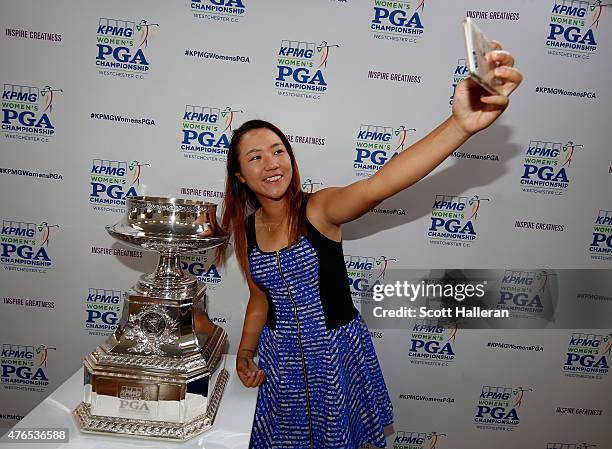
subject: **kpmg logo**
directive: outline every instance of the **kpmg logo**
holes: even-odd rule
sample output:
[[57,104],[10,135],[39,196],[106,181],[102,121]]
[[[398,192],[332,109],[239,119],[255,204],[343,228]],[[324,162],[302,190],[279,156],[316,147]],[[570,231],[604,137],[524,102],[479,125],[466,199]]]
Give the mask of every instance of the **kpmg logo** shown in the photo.
[[565,376],[579,378],[600,380],[607,376],[609,371],[609,363],[612,351],[612,334],[602,335],[587,333],[572,333],[567,346],[567,350],[564,354],[564,360],[562,370]]
[[505,270],[503,277],[501,281],[499,295],[496,307],[501,310],[508,310],[511,318],[524,318],[533,319],[542,318],[547,311],[545,310],[542,299],[544,295],[549,294],[549,287],[550,279],[557,274],[543,270],[535,271],[513,270]]
[[217,267],[214,263],[214,258],[209,253],[199,255],[195,254],[186,254],[181,256],[181,268],[205,284],[209,290],[215,290],[222,282],[222,277]]
[[126,202],[125,198],[129,196],[136,196],[140,194],[141,180],[143,168],[151,165],[147,163],[142,163],[136,160],[131,162],[102,159],[93,159],[90,170],[90,178],[89,201],[95,211],[100,211],[121,212],[125,211]]
[[483,386],[476,405],[476,411],[474,417],[474,423],[478,429],[497,430],[513,431],[517,429],[520,424],[521,420],[522,407],[526,392],[532,391],[531,388],[499,386]]
[[468,247],[477,239],[477,233],[475,227],[475,223],[481,210],[482,202],[487,202],[491,200],[487,198],[482,198],[478,195],[474,195],[470,198],[461,196],[456,196],[441,194],[437,194],[433,203],[429,229],[428,229],[429,244]]
[[407,148],[410,144],[409,133],[417,130],[403,125],[395,128],[386,126],[362,124],[356,134],[356,141],[354,149],[353,169],[357,177],[369,177],[378,171],[387,161]]
[[423,13],[425,8],[425,0],[403,1],[373,0],[373,6],[372,17],[370,21],[370,29],[374,38],[388,40],[412,43],[417,43],[423,37],[425,29],[422,20]]
[[186,105],[181,122],[181,135],[180,150],[185,158],[221,162],[226,163],[231,133],[238,115],[245,111],[227,106],[223,108],[204,106]]
[[2,131],[5,138],[32,141],[48,142],[55,135],[56,129],[53,120],[53,107],[59,93],[64,91],[50,86],[38,87],[5,83],[3,87],[2,102]]
[[98,73],[105,76],[142,79],[150,70],[149,53],[150,55],[149,45],[152,29],[160,25],[156,23],[150,23],[146,20],[134,21],[109,18],[100,18],[97,26],[96,41],[97,52],[95,60],[95,64],[98,69]]
[[531,140],[527,148],[523,160],[523,171],[520,180],[521,187],[524,192],[551,195],[564,195],[571,183],[570,173],[572,160],[577,153],[577,149],[584,145],[576,144],[571,140],[566,143],[549,141]]
[[243,0],[189,0],[190,8],[195,18],[204,19],[211,21],[224,22],[230,22],[237,23],[245,14],[245,6]]
[[408,352],[408,358],[412,364],[422,364],[438,366],[448,366],[455,361],[456,355],[454,347],[458,329],[455,325],[449,328],[438,325],[436,320],[422,319],[418,319],[412,327],[410,345]]
[[398,430],[393,439],[393,449],[443,449],[439,444],[441,437],[446,437],[446,434],[434,432],[429,433],[412,431]]
[[593,225],[592,240],[589,246],[589,253],[592,260],[611,261],[612,259],[612,211],[600,209],[594,220]]
[[0,385],[7,389],[30,390],[28,391],[44,392],[49,384],[49,377],[47,369],[50,351],[57,349],[41,344],[36,347],[11,343],[3,343],[0,358],[1,368],[0,381]]
[[107,336],[113,333],[121,314],[123,293],[119,290],[106,289],[102,288],[92,288],[90,287],[87,294],[84,299],[85,307],[85,320],[84,327],[90,335],[98,335]]
[[452,77],[451,94],[449,98],[449,104],[452,108],[454,98],[455,90],[458,84],[462,81],[469,76],[469,69],[467,63],[465,59],[458,59]]
[[278,95],[307,98],[319,100],[328,90],[327,69],[333,48],[338,48],[339,44],[329,44],[326,40],[319,43],[286,40],[282,40],[277,56],[277,74],[275,80],[275,85]]
[[600,40],[599,27],[604,7],[611,7],[612,3],[599,0],[590,1],[578,0],[556,0],[552,5],[550,20],[547,31],[546,44],[548,54],[586,60],[590,59],[592,55],[596,54]]
[[0,263],[6,270],[44,273],[55,266],[49,248],[51,237],[55,233],[51,231],[60,226],[56,224],[50,224],[46,221],[37,223],[8,219],[2,219],[2,226],[0,234]]
[[344,254],[344,260],[347,271],[351,293],[354,302],[359,302],[363,300],[372,300],[374,286],[380,284],[384,281],[387,270],[389,269],[393,262],[397,262],[397,259],[388,257],[384,255],[376,257],[361,255],[352,255]]

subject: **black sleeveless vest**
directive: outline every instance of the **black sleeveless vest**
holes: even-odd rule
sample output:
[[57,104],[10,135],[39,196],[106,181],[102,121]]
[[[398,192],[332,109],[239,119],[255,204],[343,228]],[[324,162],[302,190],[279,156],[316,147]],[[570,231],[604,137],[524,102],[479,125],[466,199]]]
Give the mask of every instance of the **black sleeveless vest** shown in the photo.
[[[306,214],[307,195],[302,212],[306,228],[306,238],[317,254],[319,268],[318,275],[319,292],[327,329],[335,329],[349,322],[356,317],[358,312],[353,303],[350,290],[349,281],[342,248],[342,243],[331,240],[318,231],[307,219]],[[247,218],[247,232],[248,254],[257,247],[255,225],[255,214],[251,213]],[[276,320],[274,306],[268,295],[268,311],[267,324],[271,329],[275,328]]]

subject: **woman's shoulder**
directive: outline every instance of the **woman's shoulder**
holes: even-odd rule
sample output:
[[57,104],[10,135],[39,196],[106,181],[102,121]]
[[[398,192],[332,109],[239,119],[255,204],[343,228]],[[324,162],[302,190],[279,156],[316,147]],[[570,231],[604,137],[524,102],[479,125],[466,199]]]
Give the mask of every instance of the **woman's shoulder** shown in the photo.
[[307,222],[314,227],[317,232],[330,240],[337,242],[341,242],[341,227],[327,221],[324,212],[324,204],[327,194],[333,189],[337,189],[337,187],[331,187],[307,194],[307,200],[305,216]]

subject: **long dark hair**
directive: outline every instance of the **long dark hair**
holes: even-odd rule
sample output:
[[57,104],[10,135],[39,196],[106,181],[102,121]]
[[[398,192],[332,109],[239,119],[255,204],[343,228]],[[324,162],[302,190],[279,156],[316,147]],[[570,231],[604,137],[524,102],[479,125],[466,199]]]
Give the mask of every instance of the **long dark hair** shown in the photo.
[[238,128],[234,130],[230,141],[227,157],[227,163],[226,184],[221,223],[222,230],[229,235],[229,239],[216,249],[217,262],[222,265],[227,257],[228,244],[231,240],[240,267],[245,277],[248,272],[248,263],[246,229],[246,219],[248,215],[256,210],[261,206],[256,196],[245,183],[241,183],[235,174],[240,171],[239,156],[239,146],[242,136],[250,130],[265,128],[275,133],[281,140],[290,157],[292,168],[292,179],[286,194],[289,195],[288,209],[290,213],[288,221],[290,245],[295,244],[304,232],[305,227],[303,210],[305,195],[301,188],[299,172],[292,148],[285,134],[277,127],[271,123],[261,120],[251,120],[244,123]]

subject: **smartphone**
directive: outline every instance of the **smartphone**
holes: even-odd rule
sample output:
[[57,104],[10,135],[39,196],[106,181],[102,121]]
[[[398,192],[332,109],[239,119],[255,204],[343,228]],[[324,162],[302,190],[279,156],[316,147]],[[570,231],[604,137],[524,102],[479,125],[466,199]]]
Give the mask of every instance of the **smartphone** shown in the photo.
[[494,75],[494,69],[497,67],[494,61],[487,62],[485,55],[493,49],[491,42],[486,37],[477,26],[471,18],[466,17],[463,22],[464,37],[467,56],[469,74],[474,80],[488,92],[495,95],[503,95],[496,87],[499,82]]

